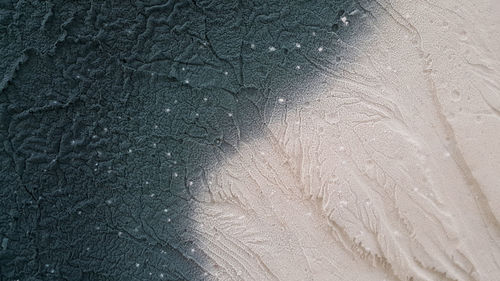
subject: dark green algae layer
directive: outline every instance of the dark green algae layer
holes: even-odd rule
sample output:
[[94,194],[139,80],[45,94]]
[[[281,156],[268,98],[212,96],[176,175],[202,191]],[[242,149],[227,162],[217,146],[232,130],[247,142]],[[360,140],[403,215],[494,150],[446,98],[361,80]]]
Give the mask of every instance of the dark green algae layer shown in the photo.
[[340,18],[351,10],[364,10],[354,1],[76,1],[0,1],[0,280],[216,280],[215,276],[205,273],[204,264],[211,262],[210,257],[202,252],[191,253],[195,236],[190,217],[190,203],[197,198],[190,190],[188,182],[192,179],[203,181],[205,174],[233,152],[241,141],[258,136],[269,121],[272,112],[280,106],[291,106],[302,97],[288,94],[308,91],[307,83],[323,72],[332,70],[343,56],[333,43],[363,34],[352,25],[347,27]]

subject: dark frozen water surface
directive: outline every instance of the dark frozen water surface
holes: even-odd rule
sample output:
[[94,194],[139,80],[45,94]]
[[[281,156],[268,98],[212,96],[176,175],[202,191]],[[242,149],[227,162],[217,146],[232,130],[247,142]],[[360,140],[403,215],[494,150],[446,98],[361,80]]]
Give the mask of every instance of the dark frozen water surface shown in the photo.
[[[241,141],[258,135],[268,122],[272,111],[281,106],[291,106],[303,98],[295,93],[307,91],[308,82],[320,73],[330,73],[343,58],[339,38],[350,41],[341,18],[345,11],[356,9],[356,1],[175,1],[19,1],[0,1],[0,192],[0,280],[206,280],[216,277],[204,275],[205,253],[190,253],[195,234],[190,217],[190,202],[196,199],[188,184],[194,178],[203,180],[208,170],[234,151]],[[353,34],[361,34],[354,25],[348,27]]]

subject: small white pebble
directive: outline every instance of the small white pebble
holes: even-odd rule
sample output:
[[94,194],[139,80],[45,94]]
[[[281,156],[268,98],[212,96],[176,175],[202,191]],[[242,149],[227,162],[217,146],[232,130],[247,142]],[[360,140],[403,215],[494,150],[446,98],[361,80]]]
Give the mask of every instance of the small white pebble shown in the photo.
[[347,25],[350,23],[347,21],[347,17],[343,16],[342,18],[341,16],[341,21],[345,24],[343,25]]

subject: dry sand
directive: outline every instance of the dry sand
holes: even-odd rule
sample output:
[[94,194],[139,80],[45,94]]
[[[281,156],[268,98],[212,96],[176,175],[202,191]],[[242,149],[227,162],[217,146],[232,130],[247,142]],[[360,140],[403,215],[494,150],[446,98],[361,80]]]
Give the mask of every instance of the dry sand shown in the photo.
[[242,144],[234,155],[209,176],[208,190],[199,193],[200,201],[195,218],[201,239],[198,245],[208,258],[207,279],[232,280],[500,280],[500,103],[500,2],[492,0],[456,1],[414,1],[398,0],[394,1],[369,1],[362,12],[371,25],[370,35],[354,46],[352,56],[343,60],[337,72],[310,82],[309,92],[296,94],[310,97],[309,101],[291,105],[285,100],[278,100],[274,117],[262,136]]

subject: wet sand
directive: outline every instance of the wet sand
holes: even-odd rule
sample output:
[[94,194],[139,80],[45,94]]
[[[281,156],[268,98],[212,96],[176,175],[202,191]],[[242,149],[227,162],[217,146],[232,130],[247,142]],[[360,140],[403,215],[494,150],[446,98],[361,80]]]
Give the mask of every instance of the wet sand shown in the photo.
[[[489,1],[440,1],[436,3],[424,1],[374,1],[364,5],[365,10],[346,12],[362,13],[373,31],[358,44],[351,46],[356,52],[342,61],[336,72],[326,72],[308,85],[307,100],[297,104],[278,97],[273,117],[260,136],[241,143],[236,152],[209,175],[206,189],[200,190],[195,217],[200,238],[197,246],[208,255],[207,271],[214,279],[223,280],[495,280],[500,274],[500,178],[500,34],[499,5]],[[329,67],[318,60],[318,67]]]

